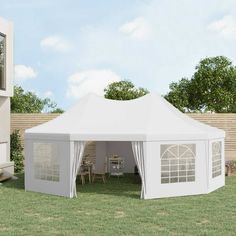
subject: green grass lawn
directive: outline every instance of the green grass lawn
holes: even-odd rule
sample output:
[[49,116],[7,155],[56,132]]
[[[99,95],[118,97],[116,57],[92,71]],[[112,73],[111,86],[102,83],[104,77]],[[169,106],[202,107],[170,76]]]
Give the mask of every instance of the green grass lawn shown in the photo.
[[23,175],[18,175],[19,179],[5,182],[0,187],[0,235],[112,235],[203,235],[236,235],[236,177],[226,177],[226,186],[210,194],[190,197],[182,197],[151,200],[140,200],[139,195],[140,186],[131,175],[120,179],[114,178],[110,178],[106,184],[99,183],[87,184],[83,186],[77,185],[80,192],[78,199],[72,199],[24,191]]

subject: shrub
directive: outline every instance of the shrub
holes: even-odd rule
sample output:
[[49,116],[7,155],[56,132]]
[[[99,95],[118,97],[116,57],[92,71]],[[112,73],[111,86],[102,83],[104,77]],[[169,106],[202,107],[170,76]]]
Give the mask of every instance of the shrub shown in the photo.
[[23,150],[23,148],[20,141],[20,137],[19,130],[14,130],[12,134],[11,133],[10,148],[10,152],[11,150],[10,159],[12,162],[13,160],[15,165],[14,168],[16,173],[19,173],[23,171],[24,167],[24,157],[22,152]]

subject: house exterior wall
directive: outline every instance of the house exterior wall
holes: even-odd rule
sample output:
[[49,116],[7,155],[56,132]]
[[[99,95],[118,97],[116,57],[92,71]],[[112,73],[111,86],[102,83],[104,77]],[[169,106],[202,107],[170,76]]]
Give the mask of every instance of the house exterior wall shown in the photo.
[[[0,153],[1,157],[0,159],[1,159],[0,164],[5,162],[9,162],[10,160],[10,98],[8,97],[0,97],[0,145],[2,145],[2,149],[2,153]],[[6,145],[6,151],[3,151],[3,148],[4,150]]]
[[1,35],[5,36],[5,89],[0,89],[0,165],[10,161],[10,98],[13,94],[13,85],[12,87],[13,79],[13,25],[12,23],[7,21],[2,18],[0,18],[0,31]]
[[13,96],[13,85],[12,87],[13,81],[13,75],[14,77],[13,70],[13,26],[12,22],[7,21],[4,19],[0,17],[0,33],[6,36],[6,89],[4,90],[0,90],[0,97],[9,97]]

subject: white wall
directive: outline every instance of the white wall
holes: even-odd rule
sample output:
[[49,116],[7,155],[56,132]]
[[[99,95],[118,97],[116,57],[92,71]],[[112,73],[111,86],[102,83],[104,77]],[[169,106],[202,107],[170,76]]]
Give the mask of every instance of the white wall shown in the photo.
[[10,160],[10,98],[8,97],[1,97],[0,95],[0,145],[7,145],[6,150],[6,152],[4,152],[0,153],[1,157],[0,158],[2,163],[4,162],[2,161],[9,162]]
[[5,35],[6,35],[6,90],[0,90],[0,98],[1,96],[8,97],[13,96],[13,78],[14,74],[13,61],[13,26],[12,22],[7,21],[4,19],[0,17],[0,32]]
[[1,163],[8,162],[10,161],[10,98],[13,94],[13,85],[12,87],[13,81],[13,25],[11,22],[7,21],[2,18],[0,18],[0,33],[6,35],[6,90],[0,90],[0,145],[2,145],[6,146],[6,148],[2,146],[0,149],[0,157]]

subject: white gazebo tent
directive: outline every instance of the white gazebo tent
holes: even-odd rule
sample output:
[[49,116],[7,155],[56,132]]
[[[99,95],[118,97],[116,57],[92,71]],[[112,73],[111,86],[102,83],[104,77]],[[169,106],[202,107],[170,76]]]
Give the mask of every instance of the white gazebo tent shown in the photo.
[[176,196],[203,194],[209,193],[225,184],[224,169],[224,145],[225,131],[197,122],[179,111],[158,94],[151,93],[140,98],[127,101],[120,101],[110,100],[91,94],[84,97],[71,109],[53,120],[33,128],[26,130],[25,137],[25,189],[27,190],[71,197],[76,196],[76,177],[81,163],[86,141],[97,141],[96,155],[107,155],[109,143],[129,143],[133,158],[138,168],[142,183],[141,198],[147,199]]

